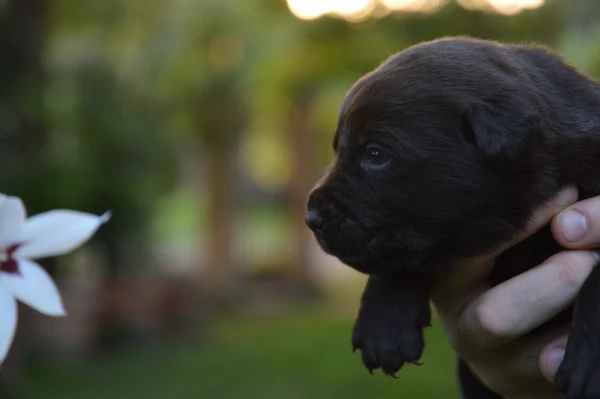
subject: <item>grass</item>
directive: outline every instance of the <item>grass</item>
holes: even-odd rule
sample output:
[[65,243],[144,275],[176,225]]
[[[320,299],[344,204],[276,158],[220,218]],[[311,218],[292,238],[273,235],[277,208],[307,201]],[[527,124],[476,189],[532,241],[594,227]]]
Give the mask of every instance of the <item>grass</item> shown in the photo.
[[455,376],[454,359],[440,330],[434,327],[427,332],[428,344],[422,367],[410,366],[400,372],[397,380],[387,378],[378,372],[371,376],[361,367],[358,354],[351,354],[348,341],[351,328],[351,319],[329,311],[307,311],[276,317],[239,317],[220,321],[207,337],[181,341],[158,348],[129,349],[111,357],[105,357],[81,367],[52,364],[40,364],[28,371],[19,398],[36,399],[121,399],[144,398],[186,399],[190,398],[257,399],[323,399],[340,398],[347,399],[371,397],[384,398],[458,398]]

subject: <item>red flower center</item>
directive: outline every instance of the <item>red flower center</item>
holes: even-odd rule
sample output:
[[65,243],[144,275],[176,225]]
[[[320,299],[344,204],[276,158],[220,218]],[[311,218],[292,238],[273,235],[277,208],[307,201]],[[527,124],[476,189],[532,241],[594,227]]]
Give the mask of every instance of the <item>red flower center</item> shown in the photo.
[[19,248],[21,244],[13,244],[7,248],[4,252],[0,252],[0,272],[12,274],[20,274],[17,261],[13,257],[14,252]]

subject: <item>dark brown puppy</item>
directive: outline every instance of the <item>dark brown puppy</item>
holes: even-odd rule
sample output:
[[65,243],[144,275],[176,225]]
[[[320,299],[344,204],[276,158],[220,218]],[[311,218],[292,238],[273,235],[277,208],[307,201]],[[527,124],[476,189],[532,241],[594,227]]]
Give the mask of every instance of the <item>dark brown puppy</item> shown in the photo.
[[[432,285],[452,271],[452,265],[464,258],[486,253],[522,229],[533,210],[568,184],[578,185],[581,199],[600,194],[600,87],[544,48],[507,45],[464,38],[448,38],[417,45],[394,56],[353,85],[342,105],[334,141],[336,156],[328,173],[314,189],[309,198],[307,221],[324,250],[352,267],[370,275],[353,335],[353,346],[361,350],[365,366],[394,375],[406,362],[417,363],[424,349],[422,329],[430,323],[429,297]],[[557,376],[557,387],[568,393],[569,399],[600,396],[600,269],[595,269],[584,285],[575,306],[566,356]],[[538,264],[560,249],[547,228],[501,256],[491,278],[495,284]]]

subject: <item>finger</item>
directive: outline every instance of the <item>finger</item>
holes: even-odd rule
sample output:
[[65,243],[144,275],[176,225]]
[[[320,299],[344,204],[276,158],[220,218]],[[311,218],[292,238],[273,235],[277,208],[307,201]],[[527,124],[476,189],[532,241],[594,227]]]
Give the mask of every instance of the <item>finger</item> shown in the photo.
[[[510,240],[496,249],[495,253],[498,254],[529,237],[551,222],[552,218],[569,206],[576,202],[578,193],[576,187],[568,187],[562,190],[549,201],[546,202],[534,210],[525,227]],[[600,233],[600,200],[598,206],[599,225],[598,228]]]
[[459,334],[468,342],[484,347],[494,346],[521,336],[539,326],[570,306],[574,300],[581,286],[598,261],[597,255],[589,251],[565,251],[550,258],[541,265],[501,284],[487,291],[466,307],[458,323]]
[[552,230],[556,240],[563,246],[567,248],[578,249],[588,249],[595,248],[600,246],[600,197],[596,197],[581,201],[571,206],[559,213],[552,223]]
[[568,336],[565,334],[545,347],[540,354],[539,359],[539,367],[542,374],[549,382],[553,382],[557,371],[564,358],[566,344]]
[[553,396],[554,387],[542,374],[540,370],[540,354],[547,347],[549,342],[554,342],[557,338],[566,334],[568,326],[558,326],[549,329],[537,330],[518,339],[505,344],[500,348],[484,351],[470,355],[474,356],[471,360],[467,360],[472,370],[486,386],[497,392],[501,393],[503,398],[519,399],[548,398],[564,398],[564,396]]

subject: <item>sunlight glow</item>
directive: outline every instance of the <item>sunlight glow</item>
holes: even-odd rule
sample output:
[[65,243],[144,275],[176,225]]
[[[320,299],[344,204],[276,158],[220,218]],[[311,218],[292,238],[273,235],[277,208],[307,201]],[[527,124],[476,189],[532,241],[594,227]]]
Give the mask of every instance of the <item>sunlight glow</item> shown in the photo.
[[505,15],[515,15],[523,11],[540,7],[544,4],[545,0],[457,0],[460,5],[468,9],[489,11],[493,11]]
[[[377,17],[391,12],[428,13],[435,12],[450,0],[286,0],[290,11],[300,19],[311,20],[327,15],[337,16],[353,22],[360,21],[372,16]],[[455,0],[462,6],[468,9],[496,12],[505,15],[513,15],[526,10],[538,8],[544,4],[545,0]]]
[[494,10],[500,13],[508,15],[513,15],[525,10],[539,8],[544,4],[544,0],[488,0],[490,4]]
[[374,8],[375,0],[287,0],[288,7],[297,17],[308,20],[315,19],[325,15],[336,15],[346,19],[353,20],[368,16]]
[[380,0],[381,5],[382,5],[387,9],[391,11],[410,12],[421,12],[425,13],[434,12],[445,4],[449,0]]

